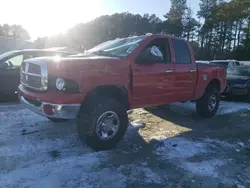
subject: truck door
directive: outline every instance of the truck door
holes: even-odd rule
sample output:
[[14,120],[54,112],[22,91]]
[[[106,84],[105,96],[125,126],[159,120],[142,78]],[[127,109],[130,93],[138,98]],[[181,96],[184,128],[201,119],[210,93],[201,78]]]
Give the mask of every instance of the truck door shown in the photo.
[[11,57],[3,62],[1,62],[1,64],[5,64],[6,66],[5,68],[0,70],[0,77],[1,93],[5,95],[7,95],[14,96],[20,82],[20,67],[23,60],[23,55],[16,55],[12,57]]
[[186,41],[179,39],[171,39],[171,41],[174,53],[175,58],[175,85],[176,93],[175,98],[176,102],[184,102],[190,100],[194,95],[196,89],[197,75],[197,66],[195,63],[194,57],[192,53],[193,53],[191,49],[188,45]]
[[[150,106],[162,104],[169,102],[171,102],[174,89],[173,86],[174,64],[171,60],[171,56],[169,44],[169,38],[158,38],[150,41],[142,50],[137,57],[135,62],[132,66],[133,76],[132,99],[133,107],[141,106]],[[157,56],[157,54],[163,58],[154,58],[154,52]],[[153,51],[156,50],[156,52]]]

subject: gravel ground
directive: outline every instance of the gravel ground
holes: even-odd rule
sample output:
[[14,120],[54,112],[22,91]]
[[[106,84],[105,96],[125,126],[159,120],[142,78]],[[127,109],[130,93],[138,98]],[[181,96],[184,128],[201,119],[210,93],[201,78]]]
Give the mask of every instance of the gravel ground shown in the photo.
[[170,105],[145,109],[138,109],[128,112],[131,123],[125,136],[117,148],[107,151],[95,152],[79,140],[76,134],[76,125],[74,120],[58,124],[54,124],[45,118],[33,113],[19,104],[9,105],[0,105],[0,187],[51,187],[55,188],[60,187],[137,187],[209,187],[250,187],[250,145],[250,123],[250,104],[246,103],[222,102],[217,116],[209,119],[204,119],[197,117],[192,103]]

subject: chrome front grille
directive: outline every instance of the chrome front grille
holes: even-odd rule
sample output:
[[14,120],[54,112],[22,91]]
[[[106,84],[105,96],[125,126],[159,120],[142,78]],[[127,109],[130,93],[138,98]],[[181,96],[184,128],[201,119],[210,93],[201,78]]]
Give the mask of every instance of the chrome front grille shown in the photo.
[[22,84],[27,87],[32,89],[42,91],[46,91],[48,86],[48,75],[47,66],[45,62],[31,60],[27,60],[22,63],[21,70],[20,79]]
[[41,67],[39,65],[30,63],[29,66],[28,72],[41,75]]

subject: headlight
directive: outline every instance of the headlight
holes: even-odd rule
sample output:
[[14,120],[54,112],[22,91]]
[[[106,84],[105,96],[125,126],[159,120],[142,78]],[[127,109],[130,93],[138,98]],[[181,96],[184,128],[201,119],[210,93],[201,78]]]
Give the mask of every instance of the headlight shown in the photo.
[[49,87],[52,88],[56,89],[58,91],[68,92],[72,92],[75,93],[80,92],[80,89],[77,83],[78,82],[73,81],[73,80],[57,77],[50,76],[49,81]]
[[233,87],[240,88],[244,88],[248,85],[246,84],[234,84]]
[[63,90],[65,86],[65,82],[64,79],[60,78],[57,78],[56,81],[56,88],[61,91],[62,90]]

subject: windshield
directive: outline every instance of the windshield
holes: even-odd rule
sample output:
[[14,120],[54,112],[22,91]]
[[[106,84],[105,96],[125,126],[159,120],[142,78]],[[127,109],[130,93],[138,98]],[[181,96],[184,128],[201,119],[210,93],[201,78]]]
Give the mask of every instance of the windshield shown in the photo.
[[0,60],[1,60],[17,52],[15,51],[11,51],[4,53],[0,55]]
[[250,76],[250,67],[233,67],[235,68],[230,68],[227,70],[227,74],[232,75],[246,76]]
[[87,53],[85,54],[94,53],[102,55],[108,55],[120,57],[126,57],[133,52],[146,37],[146,36],[142,35],[144,36],[133,37],[118,39],[107,41],[85,52]]

